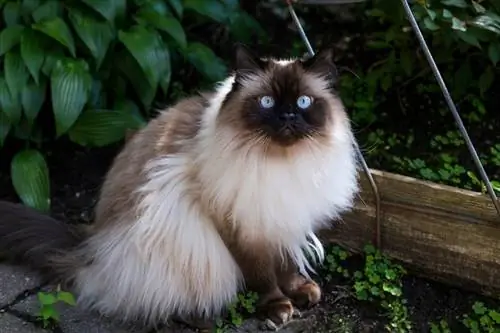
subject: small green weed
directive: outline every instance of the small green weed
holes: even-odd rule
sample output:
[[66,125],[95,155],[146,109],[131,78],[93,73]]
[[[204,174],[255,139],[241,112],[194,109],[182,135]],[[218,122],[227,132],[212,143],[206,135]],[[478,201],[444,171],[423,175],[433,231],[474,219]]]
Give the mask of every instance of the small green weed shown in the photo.
[[494,310],[487,307],[481,302],[475,302],[472,307],[473,312],[472,314],[464,315],[462,322],[469,329],[471,333],[500,333],[500,312]]
[[443,319],[438,322],[440,323],[432,323],[430,324],[431,328],[430,333],[451,333],[451,331],[446,320]]
[[331,281],[333,277],[333,274],[338,274],[345,278],[349,278],[350,274],[348,270],[342,264],[347,260],[350,255],[350,253],[338,246],[333,246],[326,256],[326,272],[325,277],[326,281]]
[[226,318],[218,318],[216,325],[215,333],[222,333],[231,326],[239,327],[243,322],[245,314],[246,315],[255,313],[257,300],[258,300],[258,294],[254,292],[248,292],[244,294],[238,294],[237,300],[228,307],[228,312]]
[[382,255],[380,251],[370,244],[364,247],[365,255],[365,265],[364,270],[355,272],[354,277],[354,289],[355,295],[358,300],[370,301],[380,303],[383,309],[387,311],[390,321],[386,328],[390,332],[404,333],[411,331],[411,323],[408,317],[408,311],[406,305],[406,300],[402,298],[403,293],[402,288],[402,276],[407,273],[402,266],[393,263],[386,257]]
[[58,323],[60,319],[60,315],[58,311],[55,306],[57,303],[62,302],[72,306],[74,306],[76,303],[74,296],[69,292],[61,290],[59,284],[55,292],[38,292],[37,297],[40,305],[40,309],[38,315],[38,319],[42,321],[44,328],[51,326],[54,324]]

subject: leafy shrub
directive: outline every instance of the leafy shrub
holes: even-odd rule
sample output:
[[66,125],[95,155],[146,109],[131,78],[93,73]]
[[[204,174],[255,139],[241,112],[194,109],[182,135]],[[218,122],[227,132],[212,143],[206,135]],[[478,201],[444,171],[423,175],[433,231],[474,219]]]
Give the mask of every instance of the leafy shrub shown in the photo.
[[255,35],[263,37],[263,30],[257,22],[240,8],[237,0],[76,0],[67,2],[54,0],[1,0],[2,17],[0,21],[0,60],[2,64],[0,75],[0,148],[10,139],[24,141],[27,147],[14,157],[11,164],[13,185],[24,203],[44,211],[50,209],[48,170],[43,154],[40,150],[42,142],[65,137],[82,146],[103,146],[122,140],[127,129],[137,129],[144,125],[155,100],[164,99],[173,94],[171,90],[172,77],[190,65],[207,83],[219,80],[226,74],[226,65],[196,31],[210,32],[214,24],[230,37],[244,42]]
[[[457,130],[441,92],[406,17],[402,7],[389,0],[368,1],[359,16],[364,15],[361,40],[363,55],[361,60],[356,61],[353,69],[359,77],[346,72],[341,79],[341,95],[352,114],[353,121],[360,129],[372,126],[378,129],[365,134],[360,132],[360,141],[369,148],[370,165],[428,180],[471,189],[476,187],[474,169],[463,140]],[[494,145],[496,120],[495,111],[499,106],[497,95],[500,54],[500,2],[491,0],[420,0],[412,3],[412,9],[438,66],[468,128],[474,130],[473,138],[490,175],[494,177],[500,177],[499,166],[495,153],[489,151],[489,145]],[[390,123],[400,123],[392,133]],[[415,124],[418,120],[418,129],[412,128]],[[492,121],[484,121],[487,116]]]

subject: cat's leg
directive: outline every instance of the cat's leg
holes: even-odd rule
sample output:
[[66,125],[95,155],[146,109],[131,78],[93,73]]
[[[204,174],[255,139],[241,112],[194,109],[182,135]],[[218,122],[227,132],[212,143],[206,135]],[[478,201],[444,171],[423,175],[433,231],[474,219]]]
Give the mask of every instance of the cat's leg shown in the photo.
[[283,293],[278,284],[278,279],[275,268],[275,257],[272,251],[267,250],[265,246],[259,246],[255,245],[244,250],[238,249],[232,251],[235,258],[239,265],[244,277],[246,289],[256,292],[259,296],[257,307],[259,313],[265,316],[277,325],[282,325],[292,319],[294,308],[290,299]]
[[283,263],[277,265],[276,270],[276,274],[278,278],[278,284],[285,295],[291,298],[293,302],[296,306],[301,308],[310,307],[316,304],[320,301],[322,292],[320,286],[313,280],[307,278],[300,274],[297,267],[292,261],[288,259]]

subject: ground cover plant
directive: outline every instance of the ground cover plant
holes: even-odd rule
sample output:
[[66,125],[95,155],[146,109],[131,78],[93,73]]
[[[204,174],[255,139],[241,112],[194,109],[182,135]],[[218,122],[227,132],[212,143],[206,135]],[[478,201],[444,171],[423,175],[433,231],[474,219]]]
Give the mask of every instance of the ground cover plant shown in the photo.
[[[107,2],[83,0],[64,3],[50,0],[1,1],[0,39],[0,198],[25,203],[72,223],[90,223],[99,185],[127,130],[142,127],[154,110],[211,83],[224,76],[228,68],[232,41],[241,41],[283,56],[304,54],[306,50],[289,18],[283,1],[185,0],[116,0]],[[334,43],[340,72],[339,93],[350,113],[358,140],[370,167],[390,171],[436,182],[484,192],[484,188],[433,76],[400,7],[390,0],[374,0],[361,4],[331,7],[297,5],[296,9],[315,48]],[[310,313],[317,319],[306,329],[319,332],[498,332],[498,302],[465,291],[420,279],[407,274],[402,266],[389,260],[372,247],[367,247],[361,257],[337,246],[329,249],[325,269],[321,275],[326,299]],[[412,3],[413,10],[495,188],[500,189],[500,149],[499,118],[500,3],[490,0],[420,0]],[[243,295],[229,310],[228,317],[218,323],[219,332],[238,325],[255,310],[252,295]],[[53,299],[42,296],[41,306],[51,306]],[[58,316],[47,309],[42,317]]]

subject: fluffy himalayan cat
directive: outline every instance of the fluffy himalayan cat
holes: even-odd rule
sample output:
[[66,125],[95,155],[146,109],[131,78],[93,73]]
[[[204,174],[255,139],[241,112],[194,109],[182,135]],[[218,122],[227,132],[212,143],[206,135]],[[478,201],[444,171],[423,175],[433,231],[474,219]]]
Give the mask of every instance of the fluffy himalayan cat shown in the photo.
[[78,229],[19,205],[0,202],[0,251],[12,254],[51,277],[68,284],[77,295],[80,306],[126,321],[140,321],[149,326],[173,317],[201,326],[220,314],[244,287],[259,293],[258,309],[279,326],[292,318],[293,306],[309,306],[317,303],[321,296],[320,287],[309,277],[310,259],[322,259],[323,249],[314,233],[351,206],[357,190],[357,169],[350,122],[334,89],[335,70],[330,51],[324,51],[308,59],[279,60],[258,58],[243,46],[236,50],[235,70],[212,91],[184,99],[162,112],[143,129],[133,135],[115,159],[102,186],[94,223],[86,229]]

